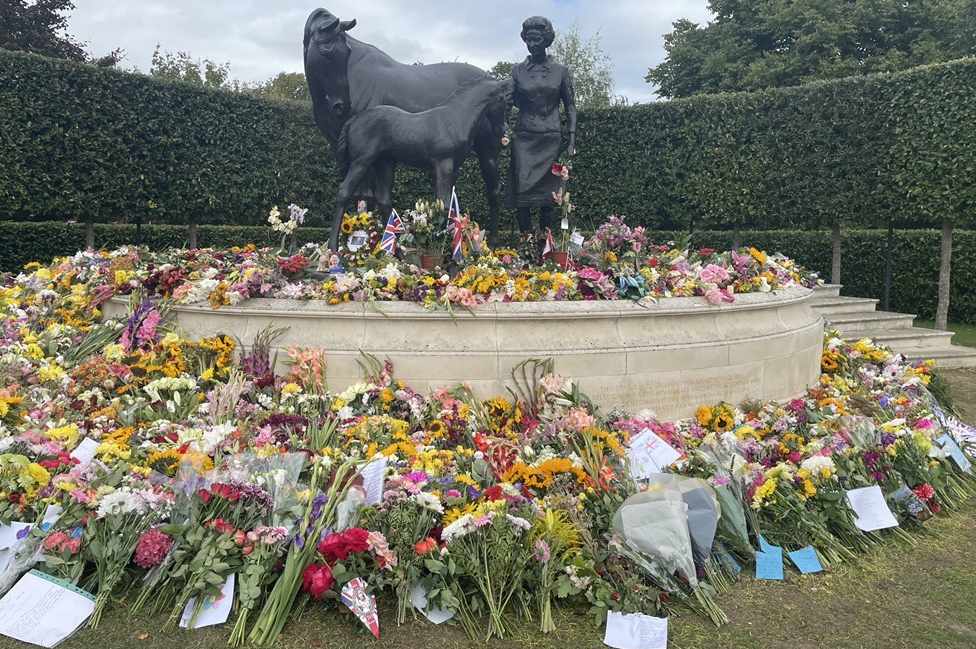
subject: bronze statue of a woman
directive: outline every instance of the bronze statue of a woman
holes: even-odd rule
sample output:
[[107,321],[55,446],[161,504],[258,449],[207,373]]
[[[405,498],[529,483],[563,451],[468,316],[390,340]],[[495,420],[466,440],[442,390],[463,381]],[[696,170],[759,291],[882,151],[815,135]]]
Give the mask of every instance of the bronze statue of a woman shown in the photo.
[[572,156],[575,152],[576,111],[570,71],[545,52],[556,36],[550,20],[541,16],[533,16],[523,22],[521,36],[527,47],[530,56],[513,68],[511,74],[515,81],[513,102],[519,109],[514,128],[510,171],[506,194],[506,207],[515,208],[520,231],[524,233],[532,229],[531,208],[540,208],[540,228],[544,230],[549,226],[554,200],[551,194],[559,189],[560,177],[551,173],[551,165],[557,161],[562,150],[562,138],[559,105],[564,105],[570,139],[565,153]]

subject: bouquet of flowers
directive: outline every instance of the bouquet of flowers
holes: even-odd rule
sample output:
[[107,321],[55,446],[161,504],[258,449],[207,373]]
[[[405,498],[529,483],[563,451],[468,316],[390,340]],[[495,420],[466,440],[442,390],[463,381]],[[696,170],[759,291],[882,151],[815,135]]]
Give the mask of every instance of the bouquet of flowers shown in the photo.
[[431,536],[431,532],[439,523],[444,511],[440,499],[424,489],[433,482],[432,476],[425,471],[417,471],[404,475],[397,475],[387,481],[382,504],[373,509],[366,510],[363,515],[363,522],[371,527],[377,528],[383,535],[397,560],[393,567],[395,590],[398,600],[396,624],[404,624],[412,584],[420,579],[424,556],[436,543]]
[[172,503],[170,495],[160,491],[147,482],[131,480],[116,487],[106,485],[98,490],[99,498],[89,504],[94,508],[85,526],[83,540],[85,556],[95,565],[95,580],[97,591],[94,611],[87,624],[94,629],[99,624],[102,613],[115,588],[122,578],[143,533],[155,524],[168,517]]
[[406,230],[400,241],[406,246],[411,246],[415,248],[421,253],[443,253],[443,229],[438,218],[444,209],[443,202],[439,200],[432,203],[417,201],[413,210],[408,210],[405,215],[404,223]]
[[506,632],[505,613],[512,601],[525,604],[521,597],[523,576],[532,557],[532,546],[529,541],[530,520],[524,517],[526,512],[514,507],[511,513],[505,499],[486,502],[474,512],[465,514],[444,528],[442,536],[452,557],[462,572],[455,577],[455,594],[461,597],[460,615],[462,623],[471,638],[477,637],[472,615],[473,605],[460,595],[465,591],[459,580],[462,578],[474,584],[483,606],[487,607],[489,615],[486,639],[496,636],[503,639]]
[[[269,215],[268,221],[273,231],[282,233],[281,242],[277,254],[280,256],[293,255],[296,245],[296,230],[304,221],[308,209],[303,209],[294,203],[288,206],[289,211],[288,218],[284,220],[281,218],[281,214],[277,206],[273,206]],[[290,235],[291,239],[290,243],[286,251],[285,240]]]
[[340,226],[339,250],[335,253],[342,259],[342,266],[348,270],[359,267],[364,265],[368,259],[376,257],[378,246],[382,237],[382,229],[376,221],[372,213],[367,211],[365,202],[360,202],[357,212],[353,214],[344,214]]

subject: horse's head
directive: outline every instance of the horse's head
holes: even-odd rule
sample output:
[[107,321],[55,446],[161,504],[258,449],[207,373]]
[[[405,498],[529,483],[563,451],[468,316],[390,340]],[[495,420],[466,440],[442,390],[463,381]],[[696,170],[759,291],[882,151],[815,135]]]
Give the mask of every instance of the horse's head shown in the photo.
[[306,23],[304,34],[304,50],[305,72],[313,101],[317,104],[321,102],[336,118],[345,118],[351,109],[351,103],[348,76],[348,65],[351,49],[346,39],[345,33],[356,25],[356,20],[341,21],[328,10],[320,8],[311,13]]

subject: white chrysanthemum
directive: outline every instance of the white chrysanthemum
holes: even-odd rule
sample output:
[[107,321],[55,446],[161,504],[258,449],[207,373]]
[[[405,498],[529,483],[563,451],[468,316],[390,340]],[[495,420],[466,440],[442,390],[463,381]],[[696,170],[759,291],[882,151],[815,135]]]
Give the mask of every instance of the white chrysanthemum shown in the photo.
[[110,515],[123,515],[129,513],[135,513],[140,514],[145,513],[145,501],[135,492],[129,487],[123,486],[102,496],[99,501],[99,504],[96,510],[97,517],[103,518]]
[[412,496],[412,499],[425,508],[435,512],[439,514],[443,514],[443,506],[439,498],[428,492],[421,492]]
[[475,529],[473,522],[473,518],[471,514],[465,514],[445,527],[442,532],[442,540],[449,545],[457,538],[459,538],[471,532]]
[[515,527],[520,529],[524,531],[528,531],[531,527],[531,523],[525,519],[511,514],[506,514],[507,520]]
[[809,470],[811,473],[815,473],[825,469],[826,470],[832,473],[835,469],[835,464],[830,456],[814,456],[804,459],[801,463],[800,468]]

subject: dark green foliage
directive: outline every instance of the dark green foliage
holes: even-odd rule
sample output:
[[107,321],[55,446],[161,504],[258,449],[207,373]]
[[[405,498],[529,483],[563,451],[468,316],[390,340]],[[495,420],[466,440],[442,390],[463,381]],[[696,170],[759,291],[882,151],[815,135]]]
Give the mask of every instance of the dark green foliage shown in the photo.
[[818,0],[814,1],[776,0],[745,2],[738,0],[710,0],[709,8],[716,16],[703,28],[685,19],[676,21],[672,32],[664,36],[667,59],[647,73],[646,80],[659,85],[658,94],[669,99],[706,93],[744,91],[799,85],[811,81],[909,69],[918,65],[948,61],[976,53],[976,25],[972,0]]
[[[846,228],[884,227],[890,218],[899,227],[940,227],[943,218],[951,218],[958,228],[973,228],[976,201],[976,60],[969,59],[886,75],[865,76],[772,91],[702,97],[657,104],[586,111],[579,116],[576,156],[569,188],[576,206],[572,225],[589,231],[611,214],[628,214],[628,223],[663,230],[783,230],[783,246],[756,246],[791,253],[808,263],[792,242],[804,240],[800,229],[823,229],[838,221]],[[6,220],[119,222],[151,224],[228,224],[264,226],[269,207],[294,202],[309,208],[309,226],[324,226],[331,216],[338,179],[326,140],[315,130],[308,104],[204,88],[20,53],[0,52],[0,212]],[[845,240],[844,280],[848,290],[878,296],[881,271],[859,280],[869,259],[882,268],[881,248],[865,251],[854,232]],[[477,160],[466,161],[457,188],[463,209],[482,222],[487,209]],[[972,281],[974,266],[965,256],[965,233],[955,244],[953,313],[976,314],[976,299],[956,294]],[[393,198],[398,209],[409,209],[418,198],[431,198],[430,180],[424,172],[400,168]],[[918,272],[930,288],[924,297],[894,298],[908,310],[926,312],[934,296],[934,277]],[[830,246],[826,234],[817,234],[819,256],[816,267],[827,273]],[[938,259],[937,238],[911,263],[934,267]],[[502,234],[510,232],[512,213],[503,210]],[[507,150],[500,159],[503,179],[508,169]]]
[[307,104],[265,100],[247,95],[157,80],[144,76],[17,53],[0,54],[0,202],[7,217],[19,220],[76,220],[183,223],[192,219],[214,223],[261,223],[273,203],[323,204],[335,183],[334,168],[324,140],[316,134]]

